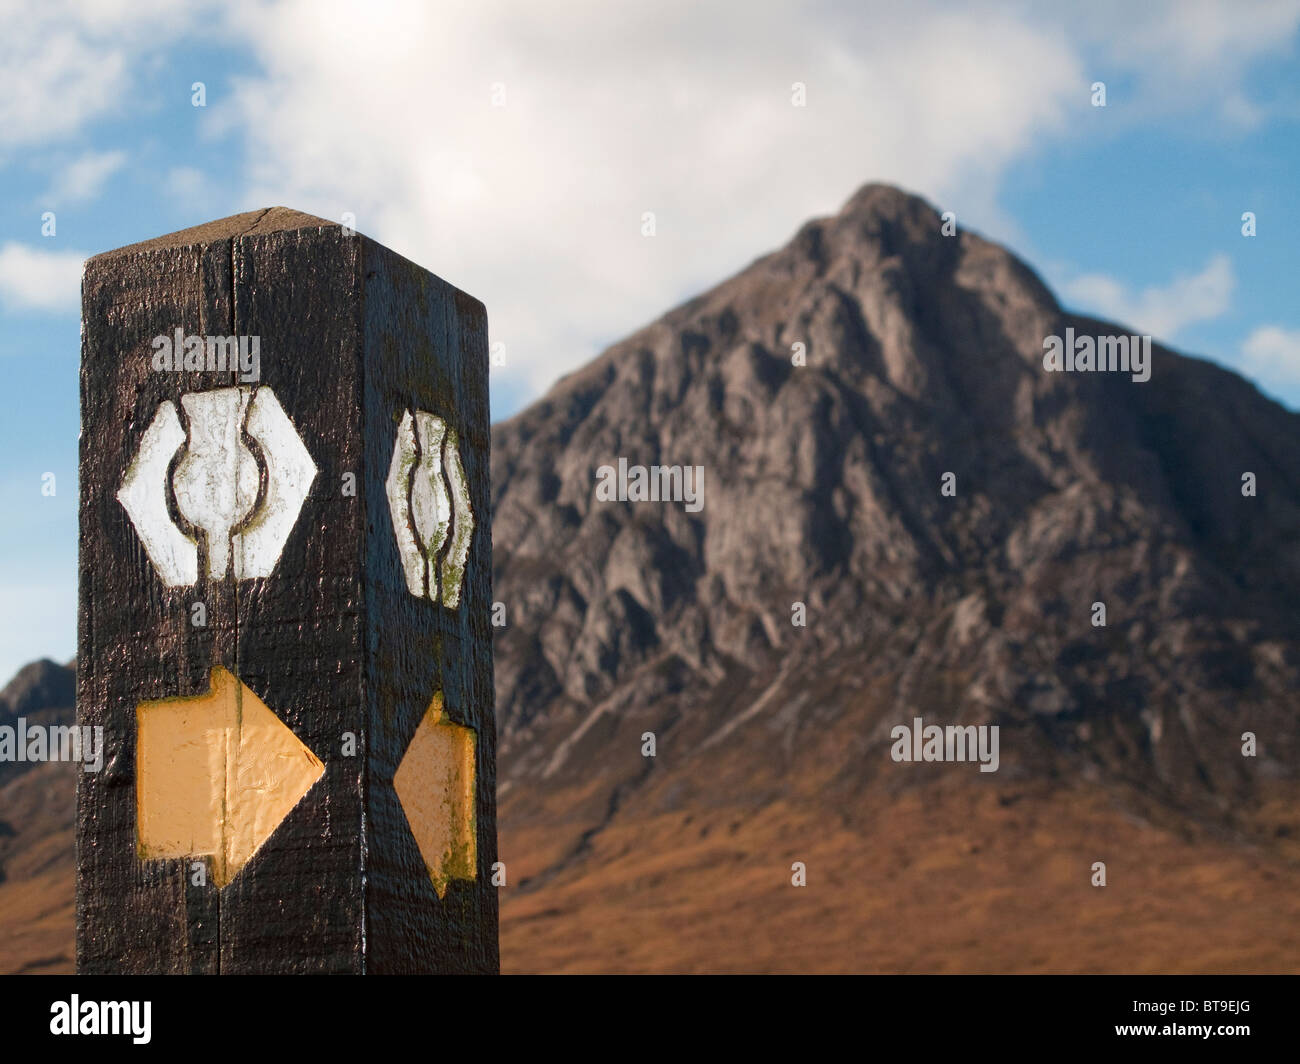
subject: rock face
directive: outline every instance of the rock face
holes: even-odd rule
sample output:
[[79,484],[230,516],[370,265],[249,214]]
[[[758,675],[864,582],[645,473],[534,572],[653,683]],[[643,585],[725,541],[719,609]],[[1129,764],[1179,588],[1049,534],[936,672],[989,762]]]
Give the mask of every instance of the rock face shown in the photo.
[[[624,340],[493,432],[494,592],[508,619],[496,636],[497,707],[506,816],[526,817],[548,791],[573,786],[585,796],[594,832],[640,791],[659,809],[748,795],[756,803],[820,782],[818,794],[849,796],[874,780],[905,787],[931,769],[899,774],[888,757],[890,728],[920,715],[929,723],[1000,724],[1003,774],[1116,781],[1165,808],[1238,831],[1264,780],[1293,777],[1300,762],[1293,700],[1300,674],[1300,420],[1230,372],[1154,344],[1146,383],[1126,373],[1044,372],[1044,337],[1124,335],[1131,330],[1065,312],[1033,272],[1006,250],[966,231],[945,238],[935,208],[889,186],[867,185],[834,217],[807,223],[786,246]],[[703,467],[704,505],[596,500],[597,469],[627,464]],[[1242,757],[1244,731],[1258,736],[1259,757]],[[655,733],[657,757],[641,756],[643,733]],[[1243,495],[1243,473],[1254,473],[1257,494]],[[806,605],[806,626],[794,625],[795,602]],[[1095,603],[1105,604],[1105,627],[1094,626]]]

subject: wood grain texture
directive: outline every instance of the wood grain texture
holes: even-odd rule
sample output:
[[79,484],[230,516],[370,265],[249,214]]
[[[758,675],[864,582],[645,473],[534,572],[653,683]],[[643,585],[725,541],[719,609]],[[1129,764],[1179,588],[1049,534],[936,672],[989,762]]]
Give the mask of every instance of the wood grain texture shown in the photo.
[[[82,775],[78,795],[78,967],[81,972],[494,972],[498,969],[495,822],[495,731],[492,678],[486,313],[480,303],[363,236],[299,212],[276,208],[226,219],[90,259],[83,284],[83,320],[78,714],[81,724],[104,726],[108,755],[103,773]],[[152,371],[150,340],[180,327],[188,334],[260,336],[261,386],[271,388],[311,455],[318,471],[271,577],[239,581],[201,577],[195,587],[164,588],[115,494],[143,433],[162,401],[237,383],[232,373]],[[142,862],[136,854],[135,708],[141,700],[202,694],[214,663],[231,670],[325,764],[324,774],[226,888],[192,885],[189,858]],[[406,591],[384,488],[398,421],[408,407],[436,413],[458,431],[476,521],[462,603],[455,612]],[[392,787],[392,777],[417,724],[437,690],[443,693],[448,718],[476,730],[478,866],[475,882],[455,881],[439,901]],[[190,606],[205,602],[208,626],[190,624]],[[356,474],[356,496],[342,491],[346,473]],[[354,757],[343,753],[347,733],[357,737]]]
[[[490,871],[496,859],[496,741],[492,663],[487,320],[482,304],[379,245],[367,241],[364,279],[366,348],[384,355],[366,362],[366,439],[383,441],[366,452],[368,530],[367,637],[370,792],[367,869],[368,957],[375,972],[409,972],[431,957],[436,971],[494,971],[498,969],[497,898]],[[437,414],[457,431],[476,522],[459,607],[453,611],[410,594],[403,576],[383,488],[402,411],[408,408]],[[436,690],[443,693],[445,718],[476,731],[477,876],[474,881],[451,880],[445,897],[439,900],[392,786],[393,775]]]

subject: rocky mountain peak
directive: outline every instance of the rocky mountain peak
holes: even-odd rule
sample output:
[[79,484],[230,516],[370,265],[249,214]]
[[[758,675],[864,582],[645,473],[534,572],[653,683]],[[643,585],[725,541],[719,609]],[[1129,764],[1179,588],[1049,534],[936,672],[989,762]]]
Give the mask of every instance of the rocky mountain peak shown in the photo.
[[[1065,312],[1032,270],[1005,249],[961,228],[947,236],[936,208],[893,187],[868,184],[833,217],[807,222],[786,245],[623,340],[493,432],[495,594],[510,618],[497,637],[498,715],[511,774],[560,774],[582,748],[599,762],[599,737],[654,719],[705,747],[711,733],[741,744],[778,718],[796,732],[847,715],[851,689],[878,677],[867,733],[882,742],[888,724],[923,707],[948,719],[1017,721],[1040,760],[1079,758],[1127,776],[1153,775],[1185,798],[1246,785],[1231,758],[1211,770],[1163,753],[1214,731],[1226,743],[1247,703],[1272,720],[1283,685],[1300,679],[1293,595],[1300,592],[1300,421],[1231,373],[1150,342],[1149,380],[1118,372],[1046,372],[1047,336],[1127,337],[1132,330]],[[597,497],[601,468],[699,468],[703,504]],[[1268,491],[1243,496],[1244,471],[1268,478]],[[796,697],[817,684],[831,685],[819,706]],[[1087,720],[1089,740],[1080,746],[1070,723]],[[843,758],[869,756],[845,736]],[[1109,611],[1104,628],[1091,622],[1095,602]],[[1287,723],[1281,748],[1295,750],[1296,728]]]

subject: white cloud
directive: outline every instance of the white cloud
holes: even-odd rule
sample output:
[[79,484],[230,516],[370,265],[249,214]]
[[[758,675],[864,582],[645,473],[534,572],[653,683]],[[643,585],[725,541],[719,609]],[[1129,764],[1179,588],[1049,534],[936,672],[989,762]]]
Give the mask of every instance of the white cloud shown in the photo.
[[1228,310],[1235,285],[1235,277],[1230,259],[1225,254],[1215,254],[1199,273],[1175,277],[1168,285],[1148,287],[1135,295],[1109,275],[1092,274],[1079,277],[1062,285],[1063,294],[1072,305],[1164,340],[1172,339],[1187,324],[1217,318]]
[[0,93],[0,149],[48,143],[79,132],[92,119],[116,110],[126,102],[141,53],[160,51],[212,7],[211,1],[189,5],[171,0],[43,0],[37,5],[19,0],[0,0],[0,68],[4,73],[4,91]]
[[162,182],[162,189],[168,197],[196,216],[204,216],[220,209],[217,205],[222,201],[218,184],[209,173],[190,166],[169,168]]
[[[833,212],[863,182],[882,179],[919,192],[996,238],[1019,240],[996,200],[1004,173],[1044,142],[1078,134],[1093,79],[1113,81],[1109,124],[1178,112],[1250,125],[1266,111],[1245,82],[1253,59],[1291,46],[1300,17],[1300,0],[1250,3],[1230,9],[1194,0],[1155,5],[1103,0],[1068,11],[975,2],[895,4],[814,0],[743,8],[670,0],[612,5],[589,0],[446,3],[238,0],[219,6],[148,0],[51,1],[35,7],[0,0],[0,61],[12,90],[0,97],[0,148],[65,138],[129,98],[135,70],[151,68],[171,42],[194,29],[250,52],[257,71],[235,80],[234,98],[210,98],[205,124],[243,138],[243,207],[286,204],[337,219],[350,210],[360,228],[476,295],[489,306],[493,338],[508,344],[503,383],[531,391],[590,358],[600,346],[783,241],[810,215]],[[1106,278],[1083,278],[1081,291],[1141,317],[1165,335],[1201,313],[1172,291],[1129,298]],[[160,188],[198,213],[225,203],[198,172],[181,167],[167,174]],[[1226,299],[1232,276],[1227,265],[1194,292]],[[655,210],[659,235],[640,237],[640,217]],[[794,81],[807,84],[807,107],[789,103]],[[491,106],[491,85],[505,83],[507,106]]]
[[1253,330],[1243,343],[1237,367],[1272,391],[1294,391],[1300,384],[1300,329],[1288,329],[1274,325],[1264,325]]
[[55,208],[96,198],[105,182],[125,164],[127,156],[123,150],[101,152],[89,151],[84,153],[57,174],[53,183],[43,197],[44,203]]
[[1130,0],[1095,0],[1073,8],[1067,18],[1080,41],[1096,46],[1097,56],[1090,69],[1100,80],[1131,80],[1131,85],[1112,100],[1106,118],[1121,123],[1141,122],[1176,113],[1195,113],[1200,123],[1219,121],[1227,126],[1252,127],[1265,118],[1266,105],[1250,98],[1244,83],[1251,65],[1263,56],[1289,54],[1300,22],[1300,0],[1174,0],[1170,3],[1134,3]]
[[[833,212],[861,183],[882,179],[921,193],[996,238],[1016,238],[1015,226],[998,210],[997,194],[1004,172],[1045,140],[1075,135],[1096,76],[1141,83],[1146,102],[1128,111],[1218,109],[1223,123],[1255,122],[1260,112],[1243,87],[1250,59],[1288,46],[1300,17],[1300,0],[1253,5],[1245,16],[1194,2],[1135,7],[1127,0],[1063,14],[1007,5],[798,3],[734,8],[674,0],[613,5],[577,0],[538,5],[487,1],[432,10],[420,4],[377,3],[358,19],[347,5],[282,0],[236,7],[231,25],[259,59],[262,73],[242,81],[222,120],[243,133],[251,166],[248,206],[285,203],[333,218],[352,210],[360,228],[486,301],[494,338],[507,343],[508,376],[536,388],[589,359],[599,347],[782,242],[810,215]],[[1083,279],[1084,295],[1100,296],[1162,334],[1222,311],[1233,283],[1226,260],[1193,279],[1128,300],[1101,279]],[[640,217],[648,209],[657,215],[657,236],[641,237]],[[807,107],[791,107],[791,83],[807,84]],[[506,107],[491,107],[491,84],[505,84]]]
[[7,307],[55,312],[78,312],[80,303],[80,284],[82,268],[87,255],[79,251],[48,251],[15,242],[8,242],[0,247],[0,299]]
[[[888,180],[954,204],[964,222],[993,215],[997,178],[1045,132],[1066,129],[1067,102],[1085,81],[1079,61],[1059,32],[1035,29],[1004,13],[882,6],[868,11],[819,3],[725,9],[677,0],[637,5],[560,1],[538,5],[485,2],[434,9],[421,5],[371,4],[361,19],[350,6],[286,1],[241,8],[234,17],[265,73],[242,81],[224,120],[243,130],[251,173],[249,207],[283,203],[333,218],[354,211],[359,228],[486,301],[494,339],[507,343],[507,374],[539,386],[591,358],[601,340],[620,335],[788,238],[809,215],[832,212],[866,180]],[[791,84],[807,84],[807,107],[791,106]],[[640,236],[641,214],[657,215],[657,236]],[[492,107],[491,84],[505,84],[506,107]]]

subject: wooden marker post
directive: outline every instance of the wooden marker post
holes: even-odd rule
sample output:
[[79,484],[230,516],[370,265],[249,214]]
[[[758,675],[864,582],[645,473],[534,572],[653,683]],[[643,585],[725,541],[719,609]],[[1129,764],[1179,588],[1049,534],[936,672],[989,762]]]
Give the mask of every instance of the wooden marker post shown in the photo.
[[81,394],[78,715],[80,725],[104,728],[104,768],[79,775],[77,949],[81,973],[313,973],[496,972],[498,968],[491,596],[487,326],[482,304],[366,237],[307,214],[271,207],[96,256],[84,268]]

